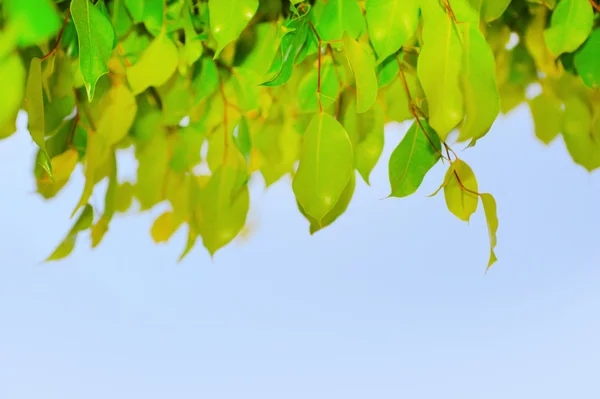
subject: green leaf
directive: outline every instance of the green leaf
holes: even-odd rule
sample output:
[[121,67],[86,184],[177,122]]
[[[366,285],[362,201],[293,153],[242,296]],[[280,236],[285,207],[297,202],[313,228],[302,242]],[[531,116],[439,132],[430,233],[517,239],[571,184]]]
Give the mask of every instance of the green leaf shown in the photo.
[[300,211],[307,219],[310,223],[309,231],[311,235],[332,224],[346,211],[353,196],[356,183],[356,179],[354,174],[352,174],[350,180],[342,192],[338,201],[332,210],[326,214],[320,224],[310,216],[306,214],[300,204],[297,204]]
[[464,114],[463,96],[460,84],[460,80],[462,65],[462,45],[451,17],[445,13],[438,1],[423,3],[423,45],[418,60],[418,76],[428,101],[429,113],[429,122],[431,126],[439,135],[441,139],[445,140],[449,133],[462,121]]
[[468,222],[472,214],[476,211],[478,203],[478,186],[476,178],[472,170],[463,160],[456,159],[448,170],[445,178],[444,193],[447,206],[450,211],[461,220]]
[[575,162],[590,171],[600,167],[600,128],[597,116],[595,121],[587,103],[576,95],[572,95],[565,100],[565,106],[563,124],[563,136],[568,150]]
[[258,8],[259,0],[209,0],[208,4],[210,15],[210,27],[213,35],[218,44],[215,54],[216,59],[224,47],[232,41],[237,39],[242,31],[254,16]]
[[272,61],[276,54],[280,44],[281,40],[279,33],[279,26],[275,24],[266,22],[256,25],[254,32],[256,34],[251,52],[245,57],[241,66],[246,69],[255,71],[259,76],[263,77],[268,71]]
[[293,190],[298,201],[306,213],[313,218],[320,224],[327,213],[335,206],[348,182],[353,171],[353,162],[352,145],[343,126],[332,117],[324,113],[319,113],[313,118],[304,135],[304,141],[301,152],[299,167],[293,182]]
[[16,119],[15,116],[23,100],[25,92],[25,85],[26,73],[18,54],[13,54],[1,60],[0,61],[0,74],[3,80],[3,93],[0,97],[0,126],[7,124],[12,120]]
[[155,38],[141,56],[138,62],[134,65],[127,69],[127,77],[132,90],[133,94],[136,95],[153,86],[158,87],[166,83],[177,69],[179,53],[175,44],[162,32],[160,35]]
[[5,11],[9,22],[16,31],[16,43],[21,47],[26,47],[42,43],[56,34],[59,30],[61,26],[61,21],[57,13],[55,8],[49,0],[6,0],[4,12]]
[[137,104],[133,95],[129,89],[124,85],[115,85],[105,95],[100,106],[102,113],[96,123],[97,133],[105,136],[107,145],[110,146],[118,143],[126,137],[133,124],[137,110]]
[[591,88],[596,89],[600,87],[600,29],[595,29],[585,43],[576,53],[574,60],[577,71],[586,85]]
[[484,209],[487,224],[488,228],[490,245],[490,256],[486,270],[488,270],[497,260],[494,250],[496,246],[497,240],[496,236],[498,228],[497,206],[494,198],[491,194],[485,193],[480,196]]
[[120,37],[128,33],[132,26],[132,21],[129,15],[125,6],[124,0],[113,0],[112,7],[112,22],[117,36]]
[[308,20],[306,16],[302,16],[289,22],[285,27],[286,33],[281,40],[281,44],[278,53],[269,70],[269,77],[263,85],[268,86],[278,86],[287,82],[291,77],[293,69],[297,59],[303,48],[308,36]]
[[397,52],[415,33],[419,22],[419,0],[367,0],[366,5],[366,14],[369,30],[370,39],[380,61]]
[[72,0],[70,7],[71,12],[77,33],[79,46],[79,60],[81,73],[84,81],[90,103],[93,99],[97,81],[103,75],[109,72],[107,64],[111,54],[115,40],[115,33],[110,20],[97,8],[93,6],[89,0]]
[[350,66],[354,74],[357,94],[357,104],[356,111],[359,113],[366,112],[376,101],[378,90],[378,86],[377,77],[375,73],[375,63],[372,54],[361,44],[345,33],[343,41],[345,52]]
[[139,201],[142,210],[149,209],[160,201],[164,199],[164,181],[168,168],[169,157],[168,152],[169,151],[167,139],[162,132],[157,132],[147,144],[142,149],[137,156],[138,161],[137,180],[135,187],[135,194]]
[[379,88],[389,85],[394,79],[398,78],[399,70],[399,64],[397,59],[395,55],[391,55],[377,66],[377,72],[378,82]]
[[112,219],[116,209],[116,197],[118,185],[117,176],[117,163],[115,154],[113,153],[110,158],[109,163],[110,171],[108,174],[109,180],[107,190],[105,196],[104,209],[103,214],[97,222],[92,226],[91,233],[92,248],[97,247],[101,242],[104,236],[108,230],[109,224]]
[[546,144],[548,144],[560,133],[563,122],[563,111],[561,107],[561,101],[544,92],[528,102],[532,115],[535,129],[535,133],[538,138]]
[[144,4],[145,0],[123,0],[126,7],[134,22],[139,23],[143,21],[144,15]]
[[425,120],[421,120],[414,122],[400,143],[393,152],[390,158],[389,165],[389,175],[391,188],[391,192],[390,196],[397,197],[405,197],[410,195],[417,191],[427,173],[439,160],[441,156],[441,143],[438,136]]
[[88,229],[91,227],[93,220],[93,208],[88,204],[84,208],[79,217],[66,237],[50,256],[46,260],[46,262],[50,261],[54,261],[66,258],[71,253],[75,246],[77,237],[79,233]]
[[471,2],[475,1],[481,3],[481,14],[483,18],[486,22],[490,22],[497,19],[501,17],[508,7],[512,0],[470,0]]
[[549,49],[556,58],[564,53],[573,52],[585,41],[591,32],[594,21],[594,13],[591,5],[588,0],[561,0],[553,12],[551,18],[550,27],[544,32],[544,36]]
[[354,146],[354,165],[357,170],[366,183],[369,184],[369,177],[371,172],[377,163],[383,151],[384,143],[384,120],[383,109],[377,103],[366,112],[360,114],[356,113],[356,105],[354,97],[347,108],[342,122]]
[[361,9],[356,0],[330,0],[324,3],[320,16],[316,20],[315,25],[321,39],[325,41],[340,40],[346,31],[351,38],[355,39],[360,36],[365,29],[365,20]]
[[500,96],[497,88],[496,75],[496,68],[494,56],[486,40],[476,24],[464,23],[461,27],[463,35],[464,62],[461,76],[465,105],[465,121],[460,130],[459,141],[477,140],[484,136],[490,129],[500,111]]
[[43,153],[41,166],[48,171],[50,178],[54,180],[50,160],[46,150],[45,137],[44,103],[42,89],[42,79],[41,62],[39,58],[33,58],[30,65],[29,75],[27,80],[26,99],[28,115],[28,128],[33,140]]
[[194,80],[194,84],[196,91],[195,101],[198,103],[215,92],[219,86],[219,77],[217,68],[213,60],[209,57],[203,57],[201,61],[201,68],[200,72]]
[[205,188],[199,191],[197,201],[198,207],[195,217],[195,227],[203,240],[203,244],[211,255],[230,242],[237,236],[244,226],[249,207],[249,193],[246,185],[240,185],[240,180],[244,178],[242,171],[233,165],[223,165],[214,172]]

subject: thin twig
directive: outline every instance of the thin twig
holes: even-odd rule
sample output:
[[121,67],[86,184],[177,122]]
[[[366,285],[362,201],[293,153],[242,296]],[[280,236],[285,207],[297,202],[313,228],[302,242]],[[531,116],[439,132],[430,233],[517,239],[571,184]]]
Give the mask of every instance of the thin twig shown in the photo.
[[56,41],[55,45],[50,51],[39,60],[43,61],[45,60],[54,54],[57,50],[64,33],[67,24],[70,16],[70,9],[68,9],[64,19],[63,24]]

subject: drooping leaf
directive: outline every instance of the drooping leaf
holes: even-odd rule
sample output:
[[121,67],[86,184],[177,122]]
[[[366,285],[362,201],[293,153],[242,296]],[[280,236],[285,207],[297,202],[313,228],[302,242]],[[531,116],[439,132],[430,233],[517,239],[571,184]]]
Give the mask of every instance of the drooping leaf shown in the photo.
[[544,36],[549,49],[555,57],[567,52],[573,52],[583,43],[591,32],[594,20],[594,13],[591,5],[588,0],[561,0],[552,13],[550,27],[544,32]]
[[600,87],[600,29],[595,29],[581,48],[576,52],[574,60],[577,71],[587,86],[591,88],[596,89]]
[[151,236],[155,243],[166,243],[171,237],[179,227],[174,218],[172,212],[165,212],[158,217],[154,222],[151,229]]
[[477,25],[466,23],[460,26],[463,34],[463,42],[464,62],[461,76],[465,105],[465,113],[466,119],[461,128],[459,140],[463,141],[470,140],[478,140],[488,132],[500,111],[500,97],[497,86],[494,55]]
[[455,160],[452,165],[448,170],[445,178],[444,193],[447,207],[452,213],[460,219],[468,222],[472,214],[476,211],[478,203],[478,186],[476,178],[471,168],[463,160]]
[[259,0],[209,0],[208,2],[210,17],[210,27],[213,35],[218,44],[215,54],[215,59],[226,45],[237,38],[246,26],[254,16],[258,8]]
[[125,138],[133,124],[137,110],[137,104],[133,95],[129,89],[124,85],[115,85],[104,95],[101,106],[102,112],[96,123],[97,133],[106,136],[106,145],[110,146],[118,143]]
[[353,169],[352,145],[342,125],[329,115],[324,113],[318,113],[312,120],[305,133],[298,170],[293,181],[293,188],[296,198],[306,213],[320,223],[324,217],[335,205],[339,199],[342,192],[350,179]]
[[437,1],[422,3],[423,21],[423,45],[418,60],[418,76],[428,101],[429,113],[429,122],[431,126],[439,135],[441,139],[445,140],[450,131],[454,129],[463,118],[464,114],[463,96],[460,84],[460,74],[462,67],[462,44],[452,19]]
[[178,50],[174,43],[163,33],[162,33],[151,42],[149,47],[144,52],[136,64],[127,69],[127,77],[133,93],[135,96],[152,86],[157,87],[165,84],[177,69]]
[[77,238],[80,232],[87,230],[91,227],[93,220],[93,208],[88,204],[84,208],[79,217],[65,238],[54,251],[46,260],[46,262],[50,261],[54,261],[66,258],[71,253],[75,246]]
[[485,214],[487,224],[488,228],[490,245],[490,257],[487,266],[488,270],[497,260],[494,250],[496,246],[497,240],[496,236],[498,228],[497,206],[494,198],[491,194],[485,193],[480,196],[483,206]]
[[561,132],[563,117],[563,111],[561,107],[561,102],[547,93],[543,92],[543,93],[528,101],[532,115],[535,129],[536,136],[546,144],[548,144]]
[[441,143],[437,134],[424,119],[413,123],[403,139],[393,152],[390,158],[389,165],[389,175],[391,188],[391,192],[390,196],[397,197],[405,197],[412,194],[417,191],[427,173],[439,160],[441,156]]
[[378,87],[377,77],[375,73],[375,63],[372,54],[361,44],[345,33],[343,41],[345,53],[355,78],[357,95],[356,106],[356,111],[359,113],[366,112],[375,102],[377,97]]
[[39,44],[51,37],[59,31],[61,23],[55,8],[49,0],[6,0],[4,10],[8,18],[9,23],[12,24],[16,32],[16,41],[19,46],[25,47]]
[[365,19],[359,5],[356,0],[328,0],[324,5],[315,24],[317,30],[322,40],[326,41],[337,40],[341,40],[345,32],[354,40],[365,30]]
[[70,7],[71,12],[77,33],[79,46],[79,64],[90,103],[93,100],[96,84],[99,78],[103,75],[109,72],[107,64],[115,41],[115,32],[110,20],[97,8],[93,6],[89,0],[72,0]]
[[25,85],[26,73],[21,61],[17,54],[13,54],[0,61],[0,76],[2,76],[4,82],[3,87],[3,94],[0,98],[0,126],[4,126],[14,119],[23,99],[25,92]]
[[419,20],[419,0],[367,0],[366,5],[366,16],[368,24],[371,43],[377,53],[379,61],[382,61],[399,50],[416,31]]

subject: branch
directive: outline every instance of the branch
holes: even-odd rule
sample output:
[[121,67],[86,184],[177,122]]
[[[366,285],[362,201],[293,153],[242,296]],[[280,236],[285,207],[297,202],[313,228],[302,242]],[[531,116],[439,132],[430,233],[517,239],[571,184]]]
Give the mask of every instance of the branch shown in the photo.
[[50,52],[43,56],[40,60],[43,61],[45,60],[54,54],[57,50],[64,33],[67,24],[70,16],[70,9],[69,7],[65,16],[62,27],[57,38],[55,46],[50,51]]

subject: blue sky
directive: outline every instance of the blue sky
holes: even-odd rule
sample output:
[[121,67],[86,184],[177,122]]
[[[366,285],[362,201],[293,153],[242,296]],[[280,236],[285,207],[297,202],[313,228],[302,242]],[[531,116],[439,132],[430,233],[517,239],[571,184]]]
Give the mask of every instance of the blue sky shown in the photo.
[[[260,183],[253,188],[251,219],[256,226],[253,236],[225,248],[212,260],[199,245],[181,265],[175,262],[185,243],[185,231],[179,232],[168,245],[153,246],[148,231],[160,208],[144,214],[133,213],[116,219],[100,247],[92,251],[86,236],[68,261],[40,264],[71,226],[69,216],[83,188],[81,170],[56,199],[45,202],[34,192],[32,170],[34,147],[24,130],[0,143],[0,175],[3,186],[0,213],[0,399],[191,398],[231,399],[356,398],[600,398],[600,382],[597,377],[600,364],[600,259],[598,227],[600,223],[600,174],[589,174],[571,161],[560,139],[547,148],[535,139],[527,109],[522,107],[496,123],[486,139],[459,155],[474,168],[482,190],[495,194],[499,209],[498,263],[484,276],[489,248],[482,208],[467,226],[447,211],[442,196],[426,198],[440,183],[445,172],[441,163],[429,174],[419,192],[408,199],[388,199],[387,159],[408,126],[390,125],[386,134],[386,151],[372,178],[372,188],[360,183],[347,213],[333,225],[311,237],[307,223],[297,211],[289,182],[281,182],[263,193]],[[97,194],[92,201],[99,205],[103,198]]]

